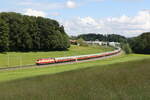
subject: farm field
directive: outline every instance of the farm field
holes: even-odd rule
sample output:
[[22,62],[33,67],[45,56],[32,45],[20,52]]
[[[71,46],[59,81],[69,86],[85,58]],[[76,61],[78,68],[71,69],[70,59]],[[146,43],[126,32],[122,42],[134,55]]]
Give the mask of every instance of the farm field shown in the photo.
[[[69,65],[65,65],[61,66],[45,68],[22,69],[13,71],[1,71],[0,76],[0,100],[149,100],[150,98],[150,91],[149,93],[150,87],[150,56],[133,54],[131,55],[122,55],[118,57],[111,58],[98,61],[94,61]],[[81,70],[74,70],[79,69]],[[37,77],[30,77],[35,76]]]
[[4,54],[0,53],[0,67],[12,67],[17,66],[28,65],[35,64],[35,61],[40,58],[56,57],[72,56],[79,55],[90,54],[104,52],[113,50],[113,48],[109,47],[105,48],[107,47],[97,47],[99,46],[93,47],[95,46],[88,47],[74,46],[72,45],[69,49],[68,51],[58,51],[42,52],[23,52],[25,53],[17,52],[9,52],[6,54]]

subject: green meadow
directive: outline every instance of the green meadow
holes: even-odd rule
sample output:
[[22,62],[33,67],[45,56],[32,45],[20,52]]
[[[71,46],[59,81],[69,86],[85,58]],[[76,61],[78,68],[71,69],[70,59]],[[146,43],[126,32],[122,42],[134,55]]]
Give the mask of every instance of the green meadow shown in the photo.
[[53,66],[45,68],[40,68],[20,69],[12,71],[0,71],[0,100],[149,100],[150,98],[150,60],[150,55],[142,55],[132,54],[130,55],[121,55],[116,57],[95,61],[86,62],[67,65]]
[[109,47],[105,47],[91,46],[93,47],[89,46],[90,47],[74,46],[73,45],[67,50],[69,51],[58,51],[42,52],[9,52],[5,54],[0,53],[0,67],[10,67],[19,66],[28,65],[35,64],[35,61],[40,58],[58,57],[71,56],[79,55],[90,54],[96,53],[109,51],[113,50],[113,49]]
[[[149,93],[150,87],[150,55],[135,54],[131,54],[127,55],[123,53],[120,55],[105,59],[93,61],[77,63],[65,65],[56,65],[48,67],[30,68],[25,69],[7,70],[0,70],[0,100],[150,100],[150,91]],[[11,66],[17,65],[20,56],[26,60],[19,62],[24,65],[29,64],[34,64],[35,59],[46,57],[52,57],[69,56],[85,54],[89,54],[108,51],[113,50],[112,48],[96,47],[85,47],[71,46],[71,48],[67,51],[43,52],[27,52],[29,53],[10,52],[6,54],[0,54],[0,61],[2,61],[0,64],[1,67],[8,67],[4,63],[8,62],[3,59],[9,55],[12,62],[10,61]]]
[[149,59],[150,57],[149,55],[145,55],[135,54],[126,55],[122,54],[122,55],[114,57],[101,60],[85,62],[72,64],[64,65],[58,65],[47,67],[41,68],[43,67],[37,68],[20,69],[14,70],[4,71],[0,71],[0,82],[2,82],[14,80],[18,79],[31,77],[50,74],[55,74],[68,71],[82,69],[89,68],[97,66],[102,66],[107,65],[111,66],[111,64],[126,62],[131,61],[137,61],[145,59]]

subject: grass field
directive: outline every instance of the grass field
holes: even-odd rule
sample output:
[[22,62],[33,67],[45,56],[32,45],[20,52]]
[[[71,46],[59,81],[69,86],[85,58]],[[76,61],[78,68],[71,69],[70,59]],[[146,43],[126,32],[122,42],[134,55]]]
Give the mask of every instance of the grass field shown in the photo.
[[10,67],[26,65],[35,64],[35,61],[40,58],[56,57],[72,56],[79,55],[90,54],[102,52],[110,51],[113,49],[109,47],[105,48],[107,47],[87,47],[75,46],[71,46],[68,51],[59,51],[43,52],[26,52],[22,53],[18,52],[10,52],[6,54],[4,54],[0,53],[0,67]]
[[[2,71],[0,74],[0,100],[150,100],[150,56],[142,55],[137,55],[134,54],[130,55],[124,55],[99,61],[93,61],[85,63],[81,63],[69,65],[65,65],[61,66],[45,68],[33,69],[28,69],[12,71]],[[7,81],[10,80],[16,79],[18,78],[29,77],[34,76],[36,77],[20,79],[21,80]],[[80,69],[84,67],[86,69]],[[36,75],[42,75],[43,76],[37,76]],[[49,75],[43,75],[47,73]],[[81,70],[74,70],[79,69]]]
[[54,74],[58,73],[63,72],[74,70],[88,68],[98,66],[109,65],[117,63],[124,62],[140,60],[145,59],[149,59],[150,57],[149,55],[144,55],[133,54],[129,55],[122,55],[111,58],[95,61],[85,62],[81,63],[77,63],[73,64],[65,65],[54,66],[42,68],[35,68],[23,69],[19,69],[12,71],[0,71],[0,82],[12,81],[13,80],[24,78],[32,77],[37,76],[50,74]]

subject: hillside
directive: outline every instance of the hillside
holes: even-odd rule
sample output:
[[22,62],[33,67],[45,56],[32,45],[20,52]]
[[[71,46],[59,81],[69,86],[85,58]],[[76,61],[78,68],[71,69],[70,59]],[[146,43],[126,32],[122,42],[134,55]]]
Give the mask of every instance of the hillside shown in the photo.
[[[149,74],[150,69],[149,64],[150,66],[150,59],[146,59],[141,54],[141,58],[138,57],[140,56],[133,56],[135,57],[131,56],[118,58],[123,62],[118,61],[116,61],[121,63],[117,63],[109,65],[102,65],[97,61],[96,60],[97,64],[93,62],[93,64],[91,63],[90,68],[79,70],[66,72],[57,74],[40,76],[31,78],[27,78],[8,82],[0,83],[0,99],[3,100],[57,100],[109,100],[121,100],[125,99],[130,100],[149,100],[150,96],[149,93],[150,87],[150,72]],[[113,62],[114,62],[118,59],[113,58]],[[19,75],[19,73],[18,72],[23,73],[18,70],[19,71],[15,74]],[[39,72],[44,72],[44,70],[40,69],[38,70],[42,70]],[[111,59],[106,62],[111,62]],[[6,78],[3,74],[3,79]],[[70,65],[71,68],[74,65]],[[12,72],[8,72],[8,74],[11,73]],[[85,62],[84,64],[87,66]],[[105,62],[104,60],[103,63]],[[125,62],[128,61],[130,62]]]

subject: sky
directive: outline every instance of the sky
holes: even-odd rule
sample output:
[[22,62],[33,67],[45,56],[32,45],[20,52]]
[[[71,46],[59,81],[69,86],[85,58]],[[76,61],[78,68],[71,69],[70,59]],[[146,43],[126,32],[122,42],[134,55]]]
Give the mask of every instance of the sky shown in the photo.
[[76,36],[80,34],[92,33],[107,34],[117,34],[122,35],[127,37],[131,37],[140,35],[141,33],[150,31],[150,0],[0,0],[0,12],[16,12],[31,16],[40,16],[57,20],[60,24],[64,26],[66,31],[68,35],[72,35]]

